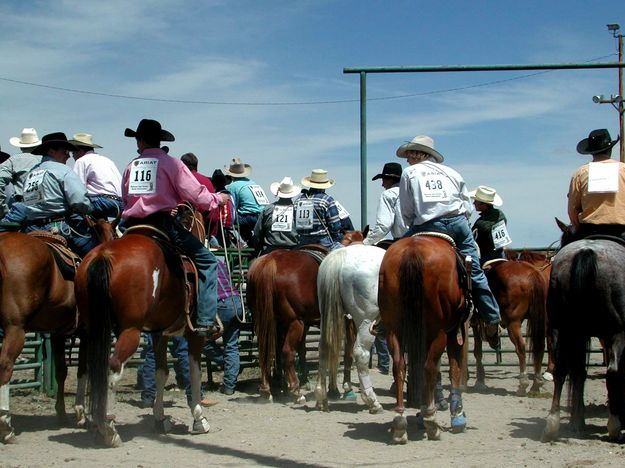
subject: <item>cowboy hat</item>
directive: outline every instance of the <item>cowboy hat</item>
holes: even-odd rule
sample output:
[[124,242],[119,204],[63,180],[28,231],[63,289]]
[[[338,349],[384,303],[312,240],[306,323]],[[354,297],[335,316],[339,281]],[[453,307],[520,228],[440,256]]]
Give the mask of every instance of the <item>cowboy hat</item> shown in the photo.
[[293,183],[292,179],[289,177],[284,177],[281,182],[275,182],[270,185],[270,190],[272,193],[280,198],[292,198],[296,196],[301,192],[301,188]]
[[245,164],[238,158],[233,158],[229,167],[224,165],[224,172],[234,178],[242,178],[249,177],[251,174],[252,168],[249,164]]
[[444,161],[444,157],[434,149],[434,141],[430,136],[420,135],[414,137],[411,141],[402,145],[397,149],[396,154],[398,157],[407,158],[406,151],[418,151],[423,152],[433,157],[438,163],[442,163]]
[[0,163],[1,163],[7,160],[11,155],[3,151],[2,152],[0,147]]
[[37,135],[37,131],[33,128],[24,128],[21,133],[20,137],[11,137],[9,140],[10,144],[16,147],[21,148],[29,148],[37,146],[41,144],[41,141]]
[[73,135],[73,139],[69,141],[76,146],[82,147],[99,148],[103,147],[92,142],[92,135],[87,133],[78,133]]
[[476,189],[469,192],[469,196],[474,199],[481,202],[495,206],[502,206],[503,202],[502,198],[497,194],[495,189],[491,187],[481,185]]
[[303,177],[301,180],[301,184],[307,187],[323,189],[331,187],[335,184],[335,179],[328,179],[328,172],[323,169],[313,169],[310,177]]
[[581,154],[596,154],[605,152],[609,150],[620,140],[618,136],[616,140],[612,141],[609,133],[607,129],[598,129],[590,132],[589,137],[580,141],[577,146],[577,152]]
[[53,147],[64,148],[70,151],[76,151],[76,147],[71,143],[67,139],[66,135],[61,132],[57,132],[45,135],[44,135],[39,146],[35,147],[31,152],[31,154],[40,155],[46,155],[48,150]]
[[163,129],[159,121],[147,119],[142,119],[135,131],[129,128],[126,128],[124,134],[127,137],[141,138],[150,141],[175,141],[175,137],[169,132]]
[[399,163],[395,163],[391,162],[392,163],[386,163],[383,168],[382,172],[373,177],[372,181],[382,178],[395,178],[399,180],[401,177],[402,171],[402,167]]

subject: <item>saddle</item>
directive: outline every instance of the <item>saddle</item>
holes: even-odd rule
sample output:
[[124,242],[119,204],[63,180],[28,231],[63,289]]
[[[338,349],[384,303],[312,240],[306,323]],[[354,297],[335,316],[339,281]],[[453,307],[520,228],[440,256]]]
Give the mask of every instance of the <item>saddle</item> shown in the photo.
[[31,231],[26,234],[44,241],[50,250],[61,273],[64,279],[70,281],[74,281],[77,267],[81,260],[80,256],[79,256],[67,247],[67,242],[65,238],[59,235],[51,233],[50,231]]
[[304,253],[310,256],[318,262],[319,266],[323,260],[328,254],[328,249],[320,244],[309,244],[302,246],[295,249]]
[[593,240],[609,240],[617,243],[625,247],[625,240],[623,237],[615,236],[604,234],[595,234],[584,237],[584,239]]
[[181,335],[185,328],[185,324],[192,330],[194,329],[193,324],[197,310],[197,298],[199,290],[198,274],[197,269],[193,261],[181,250],[172,243],[168,235],[163,231],[153,225],[145,224],[139,224],[126,229],[123,235],[131,233],[146,235],[155,241],[159,246],[164,254],[165,260],[169,268],[176,274],[184,275],[186,292],[185,297],[185,323],[180,323],[176,322],[175,326],[163,331],[163,335],[170,336]]

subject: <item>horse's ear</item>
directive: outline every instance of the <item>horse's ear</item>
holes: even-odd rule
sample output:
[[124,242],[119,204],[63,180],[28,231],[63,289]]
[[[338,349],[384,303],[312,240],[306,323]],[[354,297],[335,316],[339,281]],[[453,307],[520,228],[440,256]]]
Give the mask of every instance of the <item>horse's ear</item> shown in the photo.
[[557,225],[563,233],[567,232],[568,230],[568,225],[567,225],[562,221],[555,217],[555,220]]
[[362,232],[363,236],[363,238],[366,238],[370,229],[370,226],[367,224],[364,228]]

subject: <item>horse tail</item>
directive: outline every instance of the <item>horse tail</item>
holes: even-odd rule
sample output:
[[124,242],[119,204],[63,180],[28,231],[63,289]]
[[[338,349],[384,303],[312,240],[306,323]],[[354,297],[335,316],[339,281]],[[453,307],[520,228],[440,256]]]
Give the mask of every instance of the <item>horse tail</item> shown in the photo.
[[542,362],[545,349],[546,325],[546,300],[547,294],[546,285],[540,272],[536,269],[532,269],[529,274],[530,282],[530,286],[527,315],[528,319],[527,327],[530,347],[532,354],[534,363]]
[[346,253],[345,249],[340,249],[325,258],[319,269],[317,281],[317,291],[321,316],[321,334],[319,347],[320,357],[319,368],[328,371],[329,376],[336,376],[340,357],[340,351],[345,338],[345,326],[343,306],[340,291],[339,278]]
[[112,341],[112,303],[109,286],[110,282],[110,259],[102,254],[95,257],[88,266],[86,277],[88,295],[87,310],[89,327],[87,332],[88,346],[88,377],[90,384],[90,411],[96,424],[104,424],[106,417],[108,389],[109,360]]
[[247,296],[249,301],[248,305],[254,316],[254,327],[258,342],[259,352],[259,368],[268,376],[276,355],[276,325],[274,313],[274,298],[275,280],[277,269],[275,261],[266,255],[257,259],[249,270]]
[[403,253],[399,267],[399,294],[401,298],[401,303],[400,307],[402,331],[401,352],[407,356],[408,368],[407,378],[408,386],[407,402],[411,406],[417,406],[421,400],[425,361],[426,337],[423,296],[423,262],[417,253]]

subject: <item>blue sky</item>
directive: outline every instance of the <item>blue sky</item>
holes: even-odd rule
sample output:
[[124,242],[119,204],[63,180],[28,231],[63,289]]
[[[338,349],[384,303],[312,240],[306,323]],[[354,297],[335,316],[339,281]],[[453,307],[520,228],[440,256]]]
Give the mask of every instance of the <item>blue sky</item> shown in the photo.
[[[253,166],[253,178],[269,192],[269,184],[288,175],[297,180],[319,167],[327,169],[337,184],[329,190],[352,214],[355,224],[360,225],[359,76],[343,74],[343,67],[617,62],[617,42],[607,30],[606,23],[625,23],[623,0],[581,1],[391,1],[343,0],[254,1],[110,0],[104,2],[67,0],[63,1],[5,1],[1,3],[0,56],[4,57],[0,80],[0,146],[11,154],[19,151],[7,142],[25,127],[35,127],[41,135],[57,131],[90,133],[122,170],[135,154],[134,139],[122,137],[125,127],[135,128],[141,118],[156,118],[177,137],[170,147],[175,157],[191,150],[200,158],[200,171],[209,175],[236,156]],[[514,247],[542,247],[559,239],[553,217],[566,218],[566,195],[571,172],[589,158],[576,154],[575,145],[594,128],[608,128],[614,138],[618,135],[618,113],[609,105],[593,104],[592,95],[618,93],[618,73],[615,69],[570,71],[368,75],[368,179],[379,172],[386,161],[402,161],[395,157],[396,147],[418,134],[429,134],[449,165],[460,171],[471,188],[481,184],[495,186],[503,199]],[[372,223],[381,187],[378,181],[368,183],[368,221]]]

